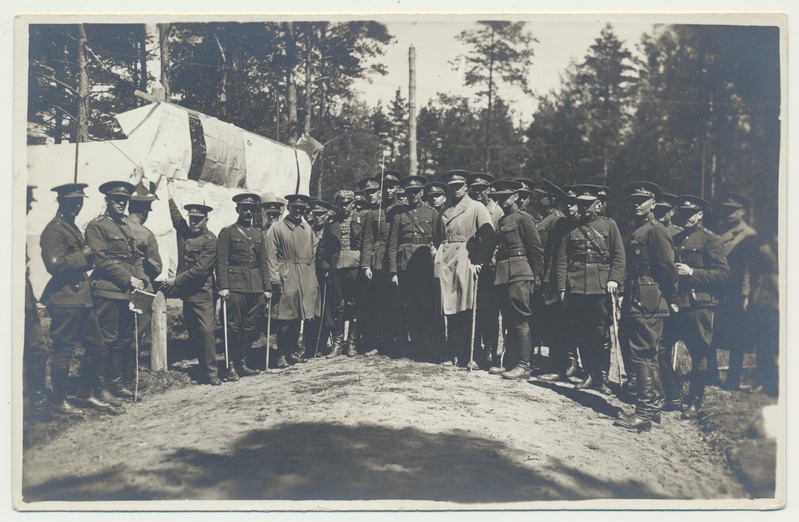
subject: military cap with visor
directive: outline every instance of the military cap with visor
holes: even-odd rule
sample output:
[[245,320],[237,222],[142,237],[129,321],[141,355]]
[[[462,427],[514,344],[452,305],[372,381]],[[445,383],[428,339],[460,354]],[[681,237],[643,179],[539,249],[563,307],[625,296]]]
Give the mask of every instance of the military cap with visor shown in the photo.
[[499,180],[491,183],[489,195],[492,199],[503,199],[512,195],[524,187],[522,184],[516,181],[508,180]]
[[[383,185],[390,184],[399,184],[402,177],[401,173],[395,170],[387,170],[382,173]],[[374,176],[379,183],[381,174]]]
[[750,205],[750,200],[746,197],[742,195],[735,193],[728,192],[722,195],[720,202],[720,206],[738,209],[747,209]]
[[251,205],[260,206],[261,200],[260,196],[254,193],[245,193],[247,192],[235,195],[232,199],[234,202],[240,205]]
[[599,198],[599,194],[602,190],[602,187],[598,185],[588,184],[579,184],[572,187],[575,193],[578,201],[593,201]]
[[422,190],[427,182],[426,178],[423,176],[414,175],[403,178],[400,184],[403,189],[407,190]]
[[446,184],[450,185],[455,184],[465,184],[468,182],[470,174],[468,171],[460,169],[456,169],[448,171],[443,174],[442,178]]
[[70,183],[54,187],[51,190],[57,193],[57,198],[61,199],[74,198],[87,198],[88,196],[84,193],[84,189],[88,187],[88,185],[84,183]]
[[532,194],[534,189],[536,188],[536,184],[533,180],[524,178],[519,178],[514,180],[523,186],[517,191],[521,194]]
[[661,188],[657,184],[646,181],[640,181],[627,184],[624,188],[624,191],[628,198],[643,199],[659,199],[662,192]]
[[195,216],[199,217],[208,216],[206,215],[214,209],[209,206],[202,204],[190,203],[192,204],[186,204],[183,208],[187,211],[189,216],[191,217]]
[[662,192],[661,196],[655,205],[655,209],[662,209],[664,212],[675,208],[677,196],[671,193],[666,192]]
[[424,196],[427,197],[443,195],[449,195],[449,187],[445,183],[437,181],[433,181],[427,183],[424,187]]
[[357,185],[360,190],[364,193],[378,191],[380,190],[380,184],[378,180],[374,178],[366,178],[359,180]]
[[307,207],[310,203],[311,199],[308,195],[300,194],[289,194],[285,196],[288,206],[300,206]]
[[495,180],[494,176],[487,173],[481,172],[477,172],[471,174],[468,181],[469,187],[487,187],[491,185]]
[[675,205],[678,210],[682,212],[692,211],[695,213],[701,211],[705,211],[709,206],[709,202],[699,196],[691,195],[679,195],[676,199]]
[[130,183],[126,181],[110,181],[100,185],[99,190],[101,193],[109,197],[119,197],[130,198],[130,197],[134,190],[134,186]]

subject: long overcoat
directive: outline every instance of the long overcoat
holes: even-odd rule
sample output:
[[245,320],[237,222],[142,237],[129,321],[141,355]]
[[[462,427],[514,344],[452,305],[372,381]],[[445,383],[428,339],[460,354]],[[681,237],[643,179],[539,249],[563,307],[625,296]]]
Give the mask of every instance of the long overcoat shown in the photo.
[[271,284],[281,286],[281,293],[279,299],[272,298],[272,317],[276,319],[291,320],[304,320],[319,316],[321,307],[319,287],[315,271],[313,235],[310,225],[301,221],[297,224],[288,217],[272,225],[266,235],[267,268]]

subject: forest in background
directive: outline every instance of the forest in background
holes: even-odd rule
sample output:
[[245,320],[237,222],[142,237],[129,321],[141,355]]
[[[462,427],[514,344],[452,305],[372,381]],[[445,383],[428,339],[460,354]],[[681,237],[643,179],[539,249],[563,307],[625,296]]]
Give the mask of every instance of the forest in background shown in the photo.
[[[535,37],[522,21],[484,21],[456,36],[469,52],[451,59],[466,64],[464,79],[475,93],[467,98],[444,92],[417,109],[418,173],[433,178],[452,168],[489,172],[499,178],[546,178],[563,185],[579,182],[603,183],[612,189],[611,209],[620,210],[618,190],[630,181],[644,179],[659,183],[667,192],[699,194],[714,202],[725,191],[741,192],[752,199],[756,227],[776,230],[780,147],[780,71],[779,28],[762,26],[658,25],[636,42],[621,41],[608,23],[581,59],[572,61],[561,74],[560,86],[546,93],[532,92],[525,79],[535,72]],[[149,91],[158,80],[170,101],[292,146],[304,131],[325,145],[312,170],[311,195],[330,199],[335,191],[379,172],[384,152],[386,167],[409,173],[408,102],[398,89],[374,107],[362,102],[354,83],[386,74],[380,58],[394,40],[385,24],[375,21],[329,22],[285,22],[138,24],[33,24],[29,26],[27,144],[119,139],[124,137],[113,116],[146,103],[134,91]],[[500,93],[506,86],[516,86],[538,104],[530,123],[523,122]]]

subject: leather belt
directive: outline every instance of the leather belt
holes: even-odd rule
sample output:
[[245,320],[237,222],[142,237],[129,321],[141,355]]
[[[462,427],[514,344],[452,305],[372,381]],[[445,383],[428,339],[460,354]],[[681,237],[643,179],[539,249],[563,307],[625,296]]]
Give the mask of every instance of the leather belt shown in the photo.
[[572,256],[571,260],[577,262],[591,263],[606,264],[610,264],[610,257],[597,254],[577,254]]

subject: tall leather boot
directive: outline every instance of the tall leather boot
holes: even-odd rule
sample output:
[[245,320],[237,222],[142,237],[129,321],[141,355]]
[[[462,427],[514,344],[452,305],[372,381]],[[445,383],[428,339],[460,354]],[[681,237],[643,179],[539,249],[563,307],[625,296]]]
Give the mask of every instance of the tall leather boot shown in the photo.
[[347,351],[346,353],[347,357],[354,357],[358,355],[356,344],[357,344],[358,320],[354,318],[350,320],[350,325],[348,333],[347,347]]
[[236,365],[239,360],[239,349],[240,339],[239,332],[228,327],[228,359],[224,362],[226,363],[225,380],[229,382],[237,382],[240,378],[236,370]]
[[25,361],[26,365],[26,387],[28,391],[30,405],[33,411],[40,413],[46,411],[49,401],[46,385],[46,369],[47,353],[31,356]]
[[588,389],[594,385],[594,376],[596,373],[596,366],[594,350],[587,348],[580,347],[580,356],[583,363],[583,366],[586,371],[587,375],[584,380],[575,386],[578,389]]
[[111,374],[105,377],[110,377],[106,385],[109,391],[116,396],[122,398],[128,398],[132,399],[134,396],[133,392],[127,388],[124,378],[125,348],[113,348],[109,350],[110,354],[110,366]]
[[240,377],[254,376],[259,374],[260,370],[248,367],[248,360],[251,350],[253,332],[244,330],[241,335],[240,344],[238,352],[238,357],[236,367],[236,371]]
[[110,358],[108,355],[107,350],[103,349],[101,355],[98,356],[97,369],[97,375],[94,390],[94,396],[101,400],[101,401],[115,406],[120,404],[119,400],[108,390],[108,380],[107,376],[111,374],[110,365]]
[[80,370],[80,381],[78,390],[74,401],[82,407],[106,410],[111,409],[111,404],[101,400],[95,396],[94,392],[99,371],[100,358],[89,356],[83,359]]
[[608,378],[610,366],[610,342],[607,338],[603,343],[597,356],[595,361],[597,370],[594,374],[594,380],[593,387],[603,395],[611,395],[612,392],[608,386]]
[[84,412],[70,403],[67,399],[67,392],[69,365],[61,367],[51,367],[51,381],[53,389],[53,400],[51,404],[51,412],[59,414],[70,415],[83,414]]
[[334,332],[332,337],[333,341],[333,344],[331,353],[327,355],[327,358],[333,358],[338,356],[342,354],[344,350],[344,337],[343,332]]

